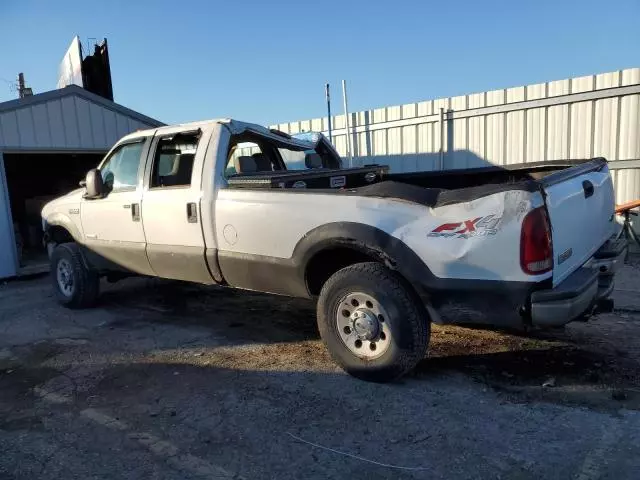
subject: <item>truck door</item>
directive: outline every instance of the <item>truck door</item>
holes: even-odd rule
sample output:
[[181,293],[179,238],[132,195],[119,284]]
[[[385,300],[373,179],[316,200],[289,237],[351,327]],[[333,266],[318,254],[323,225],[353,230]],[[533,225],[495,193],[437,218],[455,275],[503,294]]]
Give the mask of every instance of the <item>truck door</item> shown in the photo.
[[100,170],[109,193],[101,199],[83,199],[80,210],[81,221],[84,233],[86,246],[92,251],[128,270],[145,275],[154,275],[145,252],[145,236],[141,219],[142,184],[141,165],[146,157],[150,143],[150,137],[145,137],[119,145],[112,151],[101,165]]
[[162,134],[157,134],[153,141],[150,160],[147,164],[145,175],[145,188],[142,201],[143,222],[147,243],[147,254],[150,264],[157,275],[161,277],[210,284],[214,282],[207,267],[200,209],[201,189],[201,175],[206,151],[211,132],[210,128],[185,131],[183,126],[172,130],[163,130]]

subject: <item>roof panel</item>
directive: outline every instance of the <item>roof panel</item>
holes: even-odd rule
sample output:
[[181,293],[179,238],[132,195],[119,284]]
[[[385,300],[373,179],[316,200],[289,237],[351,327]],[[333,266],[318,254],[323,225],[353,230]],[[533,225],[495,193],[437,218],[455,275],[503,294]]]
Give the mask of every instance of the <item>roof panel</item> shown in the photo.
[[104,145],[108,148],[116,142],[109,142],[107,138],[106,138],[104,122],[104,115],[105,109],[101,108],[97,104],[90,103],[90,114],[91,120],[92,136],[93,140],[96,145]]
[[16,145],[20,144],[20,138],[18,130],[16,111],[9,111],[2,114],[0,111],[0,122],[2,125],[3,135],[4,141],[3,145]]
[[60,99],[64,129],[65,139],[65,148],[80,148],[80,133],[74,97],[70,96]]
[[115,112],[111,111],[104,111],[104,120],[105,134],[108,139],[115,138],[119,138],[117,132],[117,125],[116,116]]
[[31,106],[31,111],[33,118],[34,128],[34,132],[36,140],[36,144],[40,147],[44,146],[45,147],[52,144],[51,134],[50,133],[50,124],[47,109],[47,103]]
[[92,133],[91,119],[89,102],[81,98],[76,97],[74,100],[78,123],[81,147],[86,148],[90,148],[94,147],[95,143]]
[[30,107],[27,107],[16,110],[17,124],[18,131],[21,145],[29,147],[37,146],[35,136],[35,129],[31,109]]
[[65,133],[65,126],[63,118],[61,100],[52,100],[46,104],[48,117],[48,123],[50,128],[51,138],[52,145],[62,145],[66,146],[67,144]]

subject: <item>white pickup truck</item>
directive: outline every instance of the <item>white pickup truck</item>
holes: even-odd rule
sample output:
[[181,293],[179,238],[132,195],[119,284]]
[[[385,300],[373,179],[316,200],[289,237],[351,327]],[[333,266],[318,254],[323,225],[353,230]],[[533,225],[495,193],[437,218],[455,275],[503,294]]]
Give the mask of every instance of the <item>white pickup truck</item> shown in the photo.
[[537,163],[463,170],[390,174],[385,166],[342,169],[339,155],[321,134],[308,134],[302,139],[256,125],[230,120],[216,120],[135,132],[118,142],[99,165],[88,173],[82,188],[48,203],[42,211],[45,239],[50,250],[52,282],[59,302],[70,307],[86,307],[97,299],[100,276],[111,280],[135,274],[317,299],[318,330],[335,361],[349,373],[366,380],[387,381],[404,374],[426,355],[431,322],[480,323],[499,327],[558,326],[591,315],[597,308],[612,309],[613,274],[627,252],[625,242],[614,241],[614,193],[606,159]]

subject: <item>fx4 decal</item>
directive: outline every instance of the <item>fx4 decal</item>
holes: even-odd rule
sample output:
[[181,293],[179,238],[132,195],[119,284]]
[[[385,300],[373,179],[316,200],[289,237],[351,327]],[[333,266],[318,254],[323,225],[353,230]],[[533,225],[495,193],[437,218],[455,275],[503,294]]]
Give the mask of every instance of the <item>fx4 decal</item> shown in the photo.
[[461,222],[445,223],[432,230],[427,237],[432,237],[461,238],[465,239],[477,236],[482,236],[495,235],[498,230],[498,226],[502,217],[496,217],[496,215],[488,215],[483,217],[479,217]]

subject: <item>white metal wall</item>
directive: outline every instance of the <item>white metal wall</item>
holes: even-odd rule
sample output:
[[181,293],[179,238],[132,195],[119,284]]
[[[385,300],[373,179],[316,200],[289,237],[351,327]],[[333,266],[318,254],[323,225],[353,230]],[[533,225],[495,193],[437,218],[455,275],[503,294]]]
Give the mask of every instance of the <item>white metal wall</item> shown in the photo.
[[106,151],[123,136],[136,130],[154,127],[159,124],[145,123],[115,110],[103,106],[76,95],[68,95],[38,103],[4,111],[0,110],[0,150],[69,150],[99,150]]
[[[611,166],[619,203],[640,197],[640,71],[640,67],[619,71],[492,91],[376,109],[350,114],[351,137],[354,165],[373,163],[388,164],[394,172],[438,169],[441,157],[445,169],[602,156],[613,162]],[[271,126],[288,133],[313,130],[327,132],[327,117]],[[333,142],[342,156],[346,156],[345,116],[333,116]],[[444,109],[444,123],[439,109]]]

